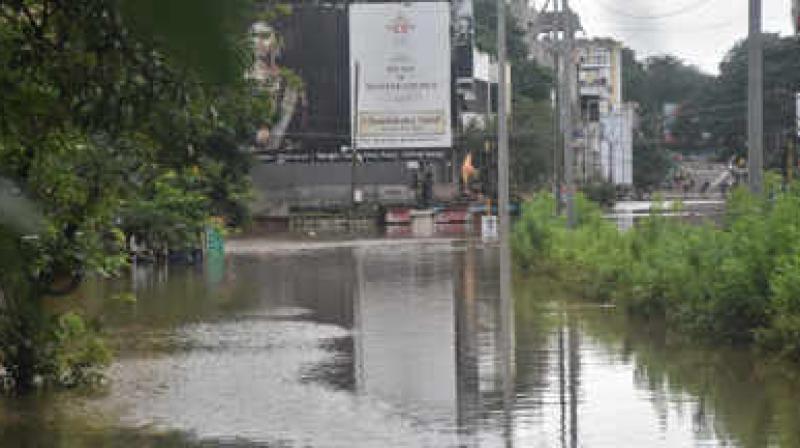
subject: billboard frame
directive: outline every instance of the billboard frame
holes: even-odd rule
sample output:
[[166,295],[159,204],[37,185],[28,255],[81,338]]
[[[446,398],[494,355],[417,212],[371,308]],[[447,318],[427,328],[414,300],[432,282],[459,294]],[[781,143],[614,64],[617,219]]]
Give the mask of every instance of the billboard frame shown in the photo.
[[453,92],[451,14],[451,3],[447,1],[420,2],[351,3],[348,8],[351,117],[351,146],[359,151],[419,149],[452,149],[455,137],[453,127]]

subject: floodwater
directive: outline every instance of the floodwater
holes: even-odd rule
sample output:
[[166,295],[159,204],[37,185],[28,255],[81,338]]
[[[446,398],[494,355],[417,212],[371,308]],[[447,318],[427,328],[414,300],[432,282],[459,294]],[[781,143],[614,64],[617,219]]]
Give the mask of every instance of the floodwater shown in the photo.
[[[800,368],[773,364],[742,349],[705,347],[664,331],[660,326],[633,323],[614,309],[575,298],[570,286],[540,277],[515,280],[514,347],[506,350],[499,317],[498,248],[478,242],[439,240],[310,244],[238,242],[232,248],[240,254],[210,260],[201,268],[137,269],[122,281],[89,283],[76,301],[90,314],[100,316],[118,353],[107,388],[95,393],[51,393],[25,399],[0,401],[0,447],[172,447],[195,446],[348,447],[572,447],[800,446]],[[132,290],[138,301],[108,298]]]

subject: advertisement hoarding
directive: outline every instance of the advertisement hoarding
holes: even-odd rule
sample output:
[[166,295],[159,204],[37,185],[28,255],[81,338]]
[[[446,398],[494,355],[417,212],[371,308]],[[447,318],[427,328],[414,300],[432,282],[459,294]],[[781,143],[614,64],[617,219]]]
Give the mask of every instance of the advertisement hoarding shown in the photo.
[[633,185],[633,132],[635,111],[630,103],[625,103],[601,118],[602,130],[602,143],[600,151],[600,157],[601,167],[604,178],[615,185]]
[[451,103],[450,6],[448,2],[405,3],[358,3],[350,5],[350,28],[351,95],[353,135],[358,150],[404,148],[444,148],[452,146]]

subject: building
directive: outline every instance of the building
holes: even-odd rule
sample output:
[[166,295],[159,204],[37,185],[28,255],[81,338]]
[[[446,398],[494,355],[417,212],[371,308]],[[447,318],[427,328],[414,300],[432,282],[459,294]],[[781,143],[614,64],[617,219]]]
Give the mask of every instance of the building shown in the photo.
[[576,178],[579,183],[589,183],[608,182],[618,185],[632,185],[632,134],[635,118],[635,105],[623,103],[622,80],[622,44],[610,39],[576,40],[578,83],[578,103],[580,107],[580,119],[576,133]]
[[[257,197],[255,214],[260,215],[283,215],[297,209],[342,209],[361,202],[388,205],[414,205],[422,195],[434,194],[442,200],[453,196],[456,167],[454,135],[457,124],[455,88],[474,97],[473,66],[473,32],[471,0],[448,2],[310,2],[291,5],[292,13],[274,25],[280,42],[280,49],[273,48],[268,29],[254,29],[259,62],[252,76],[267,79],[278,66],[297,75],[294,83],[285,76],[274,87],[278,97],[275,123],[268,129],[261,130],[253,151],[258,161],[252,172]],[[427,186],[419,187],[420,178]]]
[[563,41],[559,40],[559,35],[564,33],[567,23],[571,21],[571,29],[577,31],[584,30],[580,18],[576,13],[530,7],[528,2],[512,2],[512,9],[526,33],[529,56],[540,64],[553,70],[573,70],[577,72],[577,85],[570,86],[570,99],[567,103],[572,104],[575,129],[572,145],[576,152],[575,163],[576,181],[580,184],[608,182],[618,185],[632,185],[632,145],[636,114],[635,105],[623,103],[622,80],[622,44],[610,39],[579,39],[575,41],[575,54],[572,63],[563,64]]

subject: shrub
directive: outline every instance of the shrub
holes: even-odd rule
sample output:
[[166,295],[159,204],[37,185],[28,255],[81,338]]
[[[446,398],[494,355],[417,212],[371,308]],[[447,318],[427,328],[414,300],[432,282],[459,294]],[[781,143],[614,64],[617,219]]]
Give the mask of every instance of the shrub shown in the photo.
[[514,253],[521,265],[526,269],[553,268],[562,275],[581,283],[588,297],[613,301],[632,313],[661,318],[677,329],[725,341],[756,343],[800,360],[800,194],[796,188],[767,197],[756,197],[742,190],[734,191],[728,203],[724,224],[692,224],[654,213],[629,231],[620,233],[610,221],[604,220],[599,207],[581,197],[577,201],[580,219],[575,229],[567,230],[563,218],[553,217],[553,198],[545,193],[528,204],[514,231]]

